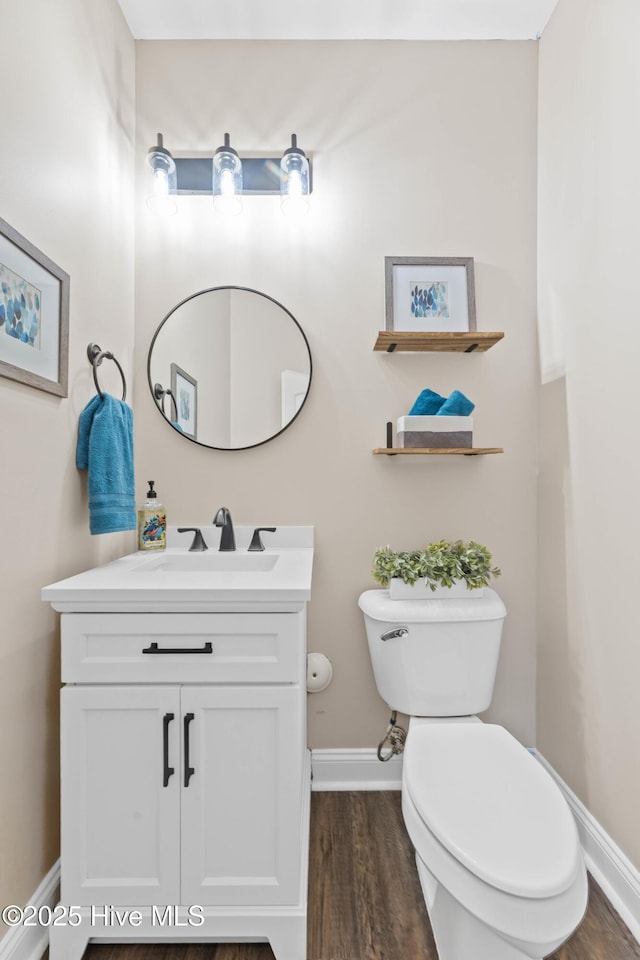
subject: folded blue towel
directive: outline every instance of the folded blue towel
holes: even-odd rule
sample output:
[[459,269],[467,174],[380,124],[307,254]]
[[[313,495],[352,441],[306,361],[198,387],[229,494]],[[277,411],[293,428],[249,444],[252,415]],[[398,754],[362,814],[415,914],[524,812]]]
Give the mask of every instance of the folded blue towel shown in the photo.
[[126,403],[107,394],[92,397],[80,415],[76,453],[76,467],[88,471],[88,489],[91,535],[137,529],[133,456],[133,425],[132,410]]
[[438,413],[441,407],[445,402],[445,398],[430,389],[425,389],[419,395],[409,412],[409,416],[421,416],[434,415]]
[[476,405],[458,390],[454,390],[446,400],[437,412],[437,416],[467,416],[471,414]]

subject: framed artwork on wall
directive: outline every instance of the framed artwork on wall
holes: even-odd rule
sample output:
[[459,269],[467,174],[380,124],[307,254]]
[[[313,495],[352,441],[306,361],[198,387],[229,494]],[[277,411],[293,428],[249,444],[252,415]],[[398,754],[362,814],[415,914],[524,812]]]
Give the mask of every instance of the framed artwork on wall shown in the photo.
[[197,441],[197,381],[176,364],[172,362],[170,366],[171,376],[171,389],[176,405],[176,423],[184,435]]
[[70,278],[66,273],[5,221],[0,218],[0,375],[61,397],[68,397],[68,339]]
[[452,258],[440,257],[385,257],[385,287],[386,329],[396,331],[466,332],[476,330],[474,267],[473,258],[461,257]]

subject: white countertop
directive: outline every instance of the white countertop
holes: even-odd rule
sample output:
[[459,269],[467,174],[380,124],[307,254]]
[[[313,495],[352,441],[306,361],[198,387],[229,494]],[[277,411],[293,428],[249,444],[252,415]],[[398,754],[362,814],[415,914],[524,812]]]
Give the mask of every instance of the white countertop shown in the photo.
[[[167,540],[170,545],[163,551],[140,551],[42,588],[41,597],[59,611],[174,611],[261,610],[282,611],[299,609],[310,598],[313,560],[313,526],[278,527],[275,533],[263,533],[264,553],[248,553],[248,558],[276,556],[276,561],[271,570],[224,571],[218,570],[171,570],[162,568],[162,559],[187,558],[197,567],[199,556],[205,561],[214,553],[218,556],[219,528],[201,526],[209,551],[198,555],[188,552],[192,534],[177,534],[177,527],[169,527]],[[239,526],[235,530],[237,551],[226,555],[241,563],[254,528]]]

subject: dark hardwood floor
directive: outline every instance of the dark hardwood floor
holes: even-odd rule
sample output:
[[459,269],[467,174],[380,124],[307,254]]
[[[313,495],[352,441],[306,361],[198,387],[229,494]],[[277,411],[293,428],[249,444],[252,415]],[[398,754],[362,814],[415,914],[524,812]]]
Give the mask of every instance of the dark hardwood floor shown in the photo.
[[[403,826],[399,792],[313,793],[310,851],[308,960],[438,960],[416,871],[412,847]],[[573,937],[553,955],[552,960],[640,960],[640,948],[593,880],[590,884],[590,907],[585,920]],[[128,946],[90,945],[82,960],[273,960],[273,953],[267,944],[139,945]]]

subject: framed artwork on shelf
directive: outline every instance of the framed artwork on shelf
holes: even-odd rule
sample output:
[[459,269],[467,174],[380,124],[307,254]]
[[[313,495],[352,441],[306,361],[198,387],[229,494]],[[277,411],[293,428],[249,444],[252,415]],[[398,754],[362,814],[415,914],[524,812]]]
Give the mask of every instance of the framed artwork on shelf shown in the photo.
[[70,276],[6,222],[0,218],[0,375],[61,397],[68,397],[68,341]]
[[473,257],[385,257],[385,289],[386,329],[394,331],[451,332],[466,332],[476,330],[474,267]]
[[171,376],[171,391],[175,400],[176,408],[176,424],[184,435],[197,441],[197,381],[176,364],[172,362],[170,366]]

